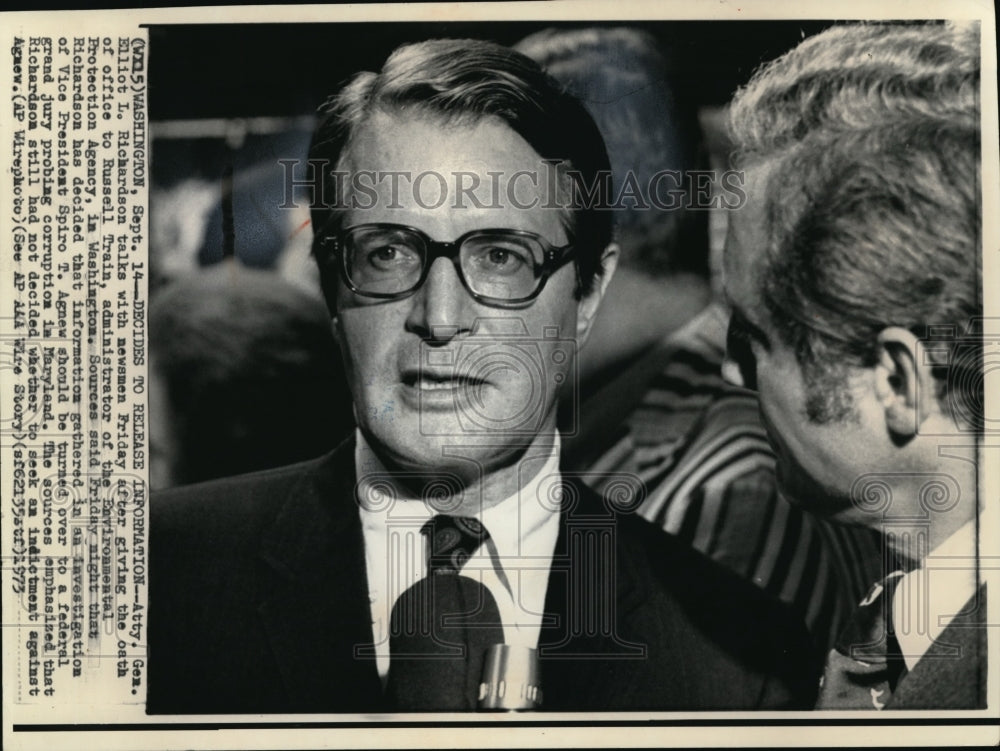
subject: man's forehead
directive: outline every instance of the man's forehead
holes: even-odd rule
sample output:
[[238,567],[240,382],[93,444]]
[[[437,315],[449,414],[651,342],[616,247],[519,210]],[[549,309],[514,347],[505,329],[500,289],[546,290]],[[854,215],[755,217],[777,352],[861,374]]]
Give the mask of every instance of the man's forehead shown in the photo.
[[536,232],[558,246],[567,241],[560,229],[570,225],[572,199],[562,165],[543,159],[524,138],[498,117],[445,119],[417,111],[412,113],[374,112],[345,148],[338,166],[341,183],[340,193],[353,211],[351,221],[382,221],[410,224],[426,231],[443,229],[415,223],[437,217],[440,222],[449,224],[448,239],[473,229],[506,227]]
[[[472,162],[484,168],[496,163],[503,163],[509,159],[512,145],[541,159],[529,144],[502,119],[496,116],[464,115],[453,115],[417,108],[403,109],[380,109],[372,112],[356,127],[344,150],[341,161],[360,169],[369,168],[364,162],[389,156],[398,163],[399,168],[437,166],[443,156],[436,148],[446,143],[450,148],[446,155],[457,161]],[[485,145],[480,143],[475,150],[466,147],[469,134],[486,133],[492,136]],[[429,154],[434,164],[426,164]]]

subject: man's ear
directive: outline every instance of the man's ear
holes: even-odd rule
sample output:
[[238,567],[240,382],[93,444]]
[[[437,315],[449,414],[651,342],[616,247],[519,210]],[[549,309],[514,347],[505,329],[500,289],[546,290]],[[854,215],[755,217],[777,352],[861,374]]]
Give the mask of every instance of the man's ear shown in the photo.
[[617,268],[620,252],[619,246],[615,243],[610,243],[601,254],[600,264],[602,271],[601,275],[595,278],[593,288],[589,293],[582,296],[578,303],[578,311],[576,332],[577,348],[582,347],[587,339],[606,289]]
[[900,327],[888,327],[878,334],[877,362],[874,371],[874,387],[876,396],[884,411],[886,424],[891,433],[901,437],[910,437],[916,434],[920,426],[936,406],[933,376],[930,366],[921,362],[919,341],[913,333]]

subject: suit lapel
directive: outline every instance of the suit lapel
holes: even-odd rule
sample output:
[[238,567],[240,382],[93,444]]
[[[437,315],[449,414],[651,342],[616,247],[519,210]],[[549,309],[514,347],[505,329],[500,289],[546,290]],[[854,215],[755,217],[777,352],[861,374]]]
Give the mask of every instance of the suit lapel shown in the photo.
[[984,583],[959,616],[952,620],[935,642],[942,647],[958,647],[957,656],[928,654],[919,660],[911,671],[902,679],[886,705],[886,709],[964,709],[985,708],[986,663],[986,588]]
[[277,519],[263,539],[260,550],[262,565],[261,600],[257,608],[281,674],[290,705],[301,711],[359,711],[376,709],[381,701],[381,686],[373,659],[358,659],[355,649],[372,641],[361,526],[355,503],[354,440],[350,439],[325,458],[317,471],[306,476],[291,490]]
[[645,647],[627,641],[629,617],[643,599],[643,591],[630,574],[616,536],[618,519],[599,496],[575,478],[565,478],[559,534],[550,572],[539,650],[544,697],[543,708],[547,710],[583,709],[589,707],[613,707],[618,699],[628,694],[629,661],[645,657]]

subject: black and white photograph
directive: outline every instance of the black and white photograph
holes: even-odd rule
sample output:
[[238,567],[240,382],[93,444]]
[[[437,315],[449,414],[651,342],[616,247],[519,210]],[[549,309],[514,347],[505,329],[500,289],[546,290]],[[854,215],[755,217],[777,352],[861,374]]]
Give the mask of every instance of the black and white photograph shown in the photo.
[[995,18],[976,4],[872,9],[754,4],[702,12],[670,6],[558,2],[160,9],[82,14],[79,28],[16,13],[5,41],[11,104],[4,118],[5,242],[0,350],[4,583],[4,736],[10,748],[247,748],[380,746],[737,745],[909,744],[996,743],[998,616],[985,593],[997,570],[998,418],[996,391],[998,200]]

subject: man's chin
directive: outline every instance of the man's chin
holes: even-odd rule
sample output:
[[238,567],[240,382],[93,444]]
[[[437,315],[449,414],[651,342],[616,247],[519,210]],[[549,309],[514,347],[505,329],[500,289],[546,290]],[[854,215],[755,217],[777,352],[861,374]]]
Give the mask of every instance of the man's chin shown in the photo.
[[469,431],[451,421],[434,422],[425,415],[422,424],[404,431],[392,432],[381,430],[372,431],[368,436],[369,443],[391,472],[444,475],[459,479],[465,485],[475,484],[486,476],[503,468],[512,466],[538,440],[538,435],[529,432]]
[[776,467],[777,486],[780,494],[790,504],[816,516],[843,524],[866,526],[863,522],[857,519],[854,508],[849,499],[844,498],[829,489],[824,488],[807,475],[793,470],[789,471],[780,461]]
[[467,450],[490,444],[483,436],[472,433],[464,433],[450,423],[446,425],[435,424],[426,420],[419,424],[415,421],[404,429],[392,430],[387,428],[400,427],[398,420],[396,426],[377,426],[367,434],[367,438],[373,449],[382,459],[387,468],[410,472],[453,471],[471,462],[463,460]]

